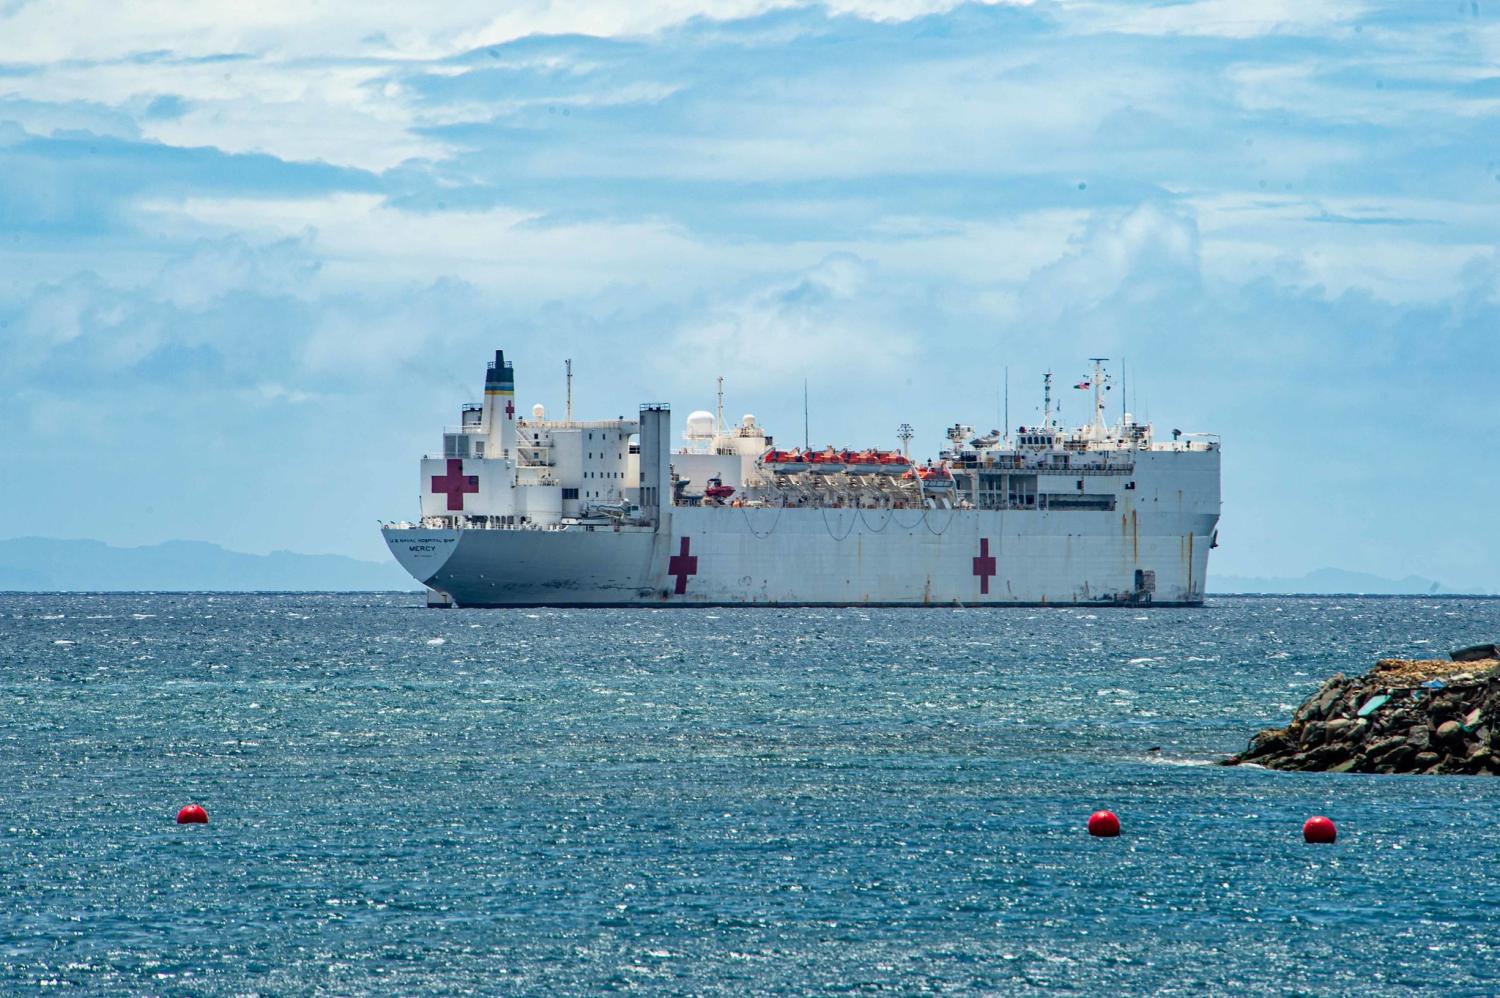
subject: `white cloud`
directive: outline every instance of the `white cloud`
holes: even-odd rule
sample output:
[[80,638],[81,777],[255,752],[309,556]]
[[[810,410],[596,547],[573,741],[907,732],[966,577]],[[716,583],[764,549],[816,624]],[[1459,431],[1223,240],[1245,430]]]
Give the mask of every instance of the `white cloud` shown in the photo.
[[1349,0],[1198,0],[1187,2],[1119,4],[1062,0],[1063,5],[1073,11],[1088,31],[1113,31],[1150,35],[1191,35],[1231,38],[1250,38],[1272,34],[1329,36],[1352,28],[1352,22],[1368,9],[1368,4]]
[[1500,205],[1475,205],[1436,198],[1303,196],[1228,191],[1187,193],[1182,201],[1194,211],[1202,234],[1203,271],[1218,282],[1239,283],[1248,275],[1268,274],[1293,287],[1320,287],[1330,297],[1361,289],[1389,302],[1438,303],[1462,291],[1466,263],[1493,248],[1493,233],[1500,230]]
[[294,199],[188,199],[178,202],[152,201],[142,208],[174,229],[254,233],[260,239],[306,238],[322,259],[325,278],[336,286],[352,287],[390,280],[427,282],[450,276],[492,291],[516,294],[531,302],[566,294],[591,293],[614,282],[664,274],[701,275],[737,254],[734,249],[706,245],[672,224],[656,222],[542,224],[537,214],[504,206],[484,210],[419,213],[390,209],[379,195],[344,195],[322,198]]
[[[437,5],[414,4],[400,0],[310,4],[296,0],[261,0],[253,4],[207,4],[162,0],[103,5],[83,0],[51,0],[22,6],[0,20],[0,62],[42,64],[66,60],[111,60],[135,53],[169,51],[182,56],[210,56],[231,52],[294,57],[337,53],[345,56],[428,59],[537,34],[643,35],[696,18],[730,20],[793,7],[824,8],[825,4],[808,0],[657,0],[651,3],[623,3],[618,0],[512,0],[500,6],[478,0],[453,0]],[[834,12],[881,20],[905,20],[959,7],[964,0],[833,0],[825,6]],[[980,0],[1025,4],[1031,0]]]
[[1072,252],[1038,270],[1027,282],[1023,296],[1030,313],[1045,322],[1058,322],[1064,315],[1098,308],[1109,300],[1123,298],[1147,299],[1178,294],[1199,282],[1200,236],[1193,216],[1148,203],[1122,214],[1099,214],[1076,240]]
[[863,374],[895,372],[915,354],[914,338],[898,316],[904,296],[867,261],[848,254],[836,254],[801,272],[697,305],[672,334],[667,348],[657,353],[655,363],[681,384],[707,384],[716,375],[732,371],[737,391],[784,389],[789,382],[815,372],[821,379],[844,383]]
[[[1121,349],[1157,384],[1158,412],[1228,434],[1239,480],[1275,480],[1274,432],[1311,426],[1351,437],[1348,467],[1312,467],[1293,516],[1282,493],[1236,492],[1239,537],[1281,517],[1291,531],[1250,541],[1277,556],[1359,544],[1322,505],[1355,470],[1367,479],[1408,421],[1371,427],[1370,393],[1441,409],[1437,422],[1478,425],[1483,387],[1423,395],[1492,367],[1500,158],[1485,143],[1493,27],[1377,17],[1354,33],[1361,5],[1219,0],[1149,5],[1055,3],[1034,17],[967,12],[906,29],[896,22],[952,7],[948,0],[840,0],[808,15],[716,23],[782,6],[775,0],[628,5],[612,2],[331,6],[275,1],[255,6],[29,4],[0,21],[0,60],[30,68],[0,76],[0,99],[32,135],[0,122],[0,336],[6,339],[7,416],[61,420],[77,384],[106,383],[123,398],[185,414],[209,397],[230,415],[213,423],[215,453],[266,446],[274,419],[307,429],[310,453],[347,405],[363,408],[373,442],[349,441],[349,463],[389,461],[394,439],[423,431],[411,414],[472,392],[470,363],[499,340],[522,351],[539,397],[557,396],[556,359],[579,357],[596,413],[625,411],[642,397],[681,398],[727,373],[748,407],[798,410],[803,375],[824,398],[823,431],[854,441],[909,419],[931,429],[958,418],[989,426],[1001,365],[1014,364],[1016,394],[1030,397],[1031,371]],[[254,152],[392,171],[380,178],[221,157],[214,150]],[[141,415],[128,434],[160,454],[188,439],[180,428]],[[567,38],[497,47],[535,31],[632,37],[624,44]],[[80,129],[123,141],[50,143],[33,137]],[[236,508],[235,521],[269,533],[286,528]],[[4,508],[16,517],[54,516],[20,498]],[[440,61],[481,44],[498,46],[475,60]],[[1408,549],[1434,551],[1431,533],[1410,532]],[[1322,376],[1358,364],[1361,377]]]

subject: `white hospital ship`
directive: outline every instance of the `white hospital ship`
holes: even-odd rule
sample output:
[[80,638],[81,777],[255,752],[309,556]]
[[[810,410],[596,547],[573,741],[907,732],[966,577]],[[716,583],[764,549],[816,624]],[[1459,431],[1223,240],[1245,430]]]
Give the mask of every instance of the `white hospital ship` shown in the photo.
[[[948,445],[934,460],[914,461],[903,450],[779,448],[752,415],[730,425],[722,417],[722,378],[717,413],[693,412],[686,421],[686,446],[673,450],[669,406],[643,403],[636,419],[577,421],[548,419],[539,405],[524,419],[516,411],[514,369],[499,351],[487,369],[484,402],[463,405],[459,424],[444,431],[442,455],[422,458],[420,521],[384,525],[384,537],[396,559],[429,590],[430,604],[464,606],[963,605],[1200,605],[1220,511],[1220,447],[1214,435],[1173,433],[1168,441],[1123,413],[1117,425],[1105,423],[1102,363],[1078,387],[1093,390],[1093,419],[1085,426],[1065,430],[1053,416],[1049,376],[1042,424],[978,436],[963,423],[947,430]],[[902,426],[903,449],[912,434]]]

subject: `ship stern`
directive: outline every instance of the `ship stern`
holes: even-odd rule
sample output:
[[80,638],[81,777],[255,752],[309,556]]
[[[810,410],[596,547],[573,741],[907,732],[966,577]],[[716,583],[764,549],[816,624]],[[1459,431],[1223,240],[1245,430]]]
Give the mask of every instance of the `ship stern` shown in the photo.
[[430,589],[436,588],[431,581],[457,550],[461,531],[450,529],[432,529],[402,525],[382,527],[382,535],[395,559],[417,581]]

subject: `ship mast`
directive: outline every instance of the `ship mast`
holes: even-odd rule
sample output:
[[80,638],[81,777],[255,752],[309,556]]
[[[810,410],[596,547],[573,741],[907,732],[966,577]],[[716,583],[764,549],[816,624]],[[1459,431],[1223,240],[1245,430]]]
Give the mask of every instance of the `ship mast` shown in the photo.
[[714,445],[716,452],[719,447],[719,440],[723,433],[723,388],[724,378],[720,375],[717,379],[717,402],[715,420]]
[[1103,383],[1104,379],[1102,364],[1109,358],[1095,357],[1090,359],[1094,365],[1093,377],[1091,382],[1094,396],[1094,412],[1092,424],[1093,437],[1097,440],[1103,439],[1105,432],[1103,412],[1104,407],[1103,394],[1104,387]]
[[573,378],[572,371],[572,363],[571,359],[565,360],[566,383],[566,397],[565,418],[567,422],[572,422],[572,382]]
[[1009,370],[1007,365],[1005,368],[1004,408],[1002,425],[1004,446],[1009,449],[1010,434],[1009,423]]
[[1051,430],[1053,425],[1052,412],[1052,384],[1053,374],[1050,370],[1044,373],[1044,418],[1043,423],[1044,429]]
[[1125,435],[1125,428],[1127,421],[1126,393],[1127,387],[1125,361],[1122,357],[1121,366],[1122,394],[1121,395],[1121,425],[1120,435],[1123,439]]

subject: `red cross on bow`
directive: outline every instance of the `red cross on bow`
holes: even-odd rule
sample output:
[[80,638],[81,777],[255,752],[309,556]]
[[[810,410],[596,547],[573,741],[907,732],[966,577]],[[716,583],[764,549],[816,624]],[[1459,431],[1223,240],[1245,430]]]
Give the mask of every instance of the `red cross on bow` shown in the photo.
[[447,499],[447,509],[451,511],[464,509],[463,495],[467,493],[475,493],[479,492],[478,476],[467,476],[463,474],[463,460],[449,458],[447,462],[447,471],[445,475],[434,475],[431,480],[431,489],[434,494],[446,493]]
[[989,542],[988,538],[981,538],[980,543],[980,555],[973,559],[973,574],[980,578],[980,587],[981,594],[989,594],[989,578],[997,574],[997,559],[989,554]]
[[669,575],[676,575],[675,594],[681,595],[686,593],[688,577],[697,574],[698,558],[689,554],[690,542],[689,537],[683,537],[680,542],[680,552],[669,559]]

